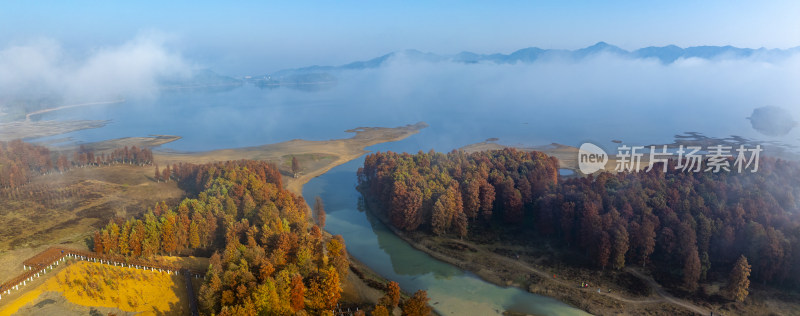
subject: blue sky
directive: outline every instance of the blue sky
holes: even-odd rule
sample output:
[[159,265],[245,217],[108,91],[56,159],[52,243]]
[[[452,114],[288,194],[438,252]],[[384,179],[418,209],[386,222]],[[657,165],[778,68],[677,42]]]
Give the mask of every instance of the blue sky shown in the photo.
[[800,45],[800,1],[712,1],[431,1],[255,1],[249,2],[157,1],[104,2],[58,1],[0,1],[0,48],[21,44],[41,38],[55,40],[69,53],[79,54],[88,50],[121,44],[143,33],[152,32],[164,34],[170,47],[192,61],[232,75],[254,74],[314,64],[337,64],[374,57],[388,52],[411,48],[440,53],[455,53],[466,50],[481,53],[508,52],[531,46],[574,49],[605,41],[627,49],[674,44],[681,46],[708,45],[732,45],[742,47],[788,48]]

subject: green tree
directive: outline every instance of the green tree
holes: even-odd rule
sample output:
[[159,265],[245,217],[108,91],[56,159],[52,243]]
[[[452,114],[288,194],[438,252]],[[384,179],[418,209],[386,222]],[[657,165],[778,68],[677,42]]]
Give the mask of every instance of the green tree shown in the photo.
[[154,255],[160,251],[162,233],[161,235],[160,225],[157,219],[153,213],[149,213],[145,215],[144,228],[145,235],[144,236],[144,240],[142,244],[142,256],[149,257]]

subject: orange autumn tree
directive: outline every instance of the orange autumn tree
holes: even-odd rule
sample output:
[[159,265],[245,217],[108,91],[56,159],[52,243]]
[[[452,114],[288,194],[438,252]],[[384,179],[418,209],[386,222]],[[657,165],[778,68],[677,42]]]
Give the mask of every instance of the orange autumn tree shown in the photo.
[[382,305],[376,305],[371,314],[373,316],[389,316],[391,315],[386,306]]
[[329,263],[334,267],[335,267],[339,275],[346,276],[348,272],[349,268],[349,261],[343,237],[340,235],[336,235],[327,243],[327,251],[329,258]]
[[400,288],[398,283],[394,281],[390,281],[387,285],[385,294],[379,301],[379,305],[384,305],[390,307],[395,307],[399,305],[400,299]]
[[[198,292],[198,301],[203,314],[231,315],[246,314],[322,314],[329,311],[339,303],[342,291],[341,282],[349,267],[346,247],[340,235],[327,240],[318,226],[312,224],[307,214],[311,213],[303,198],[283,189],[281,175],[277,167],[269,163],[254,161],[234,161],[201,165],[181,164],[171,168],[172,179],[192,196],[173,206],[157,203],[158,214],[148,212],[141,218],[124,221],[114,220],[96,234],[95,243],[97,252],[126,254],[130,256],[149,256],[155,254],[178,254],[213,253],[203,284]],[[119,245],[125,239],[126,247]]]
[[321,285],[321,290],[323,301],[323,307],[327,309],[332,309],[335,307],[341,296],[342,291],[340,281],[339,274],[334,267],[330,267],[323,272],[323,281]]
[[[516,236],[535,236],[566,250],[574,250],[599,269],[611,268],[619,270],[636,263],[653,274],[662,274],[668,286],[694,292],[703,284],[723,281],[743,253],[751,266],[750,279],[766,285],[797,288],[800,284],[800,231],[796,228],[800,223],[800,200],[796,188],[800,187],[800,163],[764,156],[759,161],[758,172],[685,172],[677,165],[686,161],[668,160],[665,169],[655,167],[652,172],[602,172],[586,177],[558,177],[558,159],[539,152],[504,149],[469,153],[463,151],[406,153],[380,152],[368,155],[358,173],[358,189],[363,195],[366,206],[389,220],[391,225],[400,230],[428,233],[450,238],[463,238],[479,242],[498,238],[510,243],[524,243],[529,241]],[[450,192],[456,189],[462,205],[453,209],[456,200]]]
[[301,274],[294,274],[291,280],[290,301],[291,309],[296,312],[305,308],[305,304],[304,299],[305,288]]
[[[73,167],[84,167],[106,165],[112,162],[106,154],[96,154],[93,150],[82,145],[72,153],[72,162],[67,159],[67,153],[63,152],[59,153],[50,151],[47,147],[31,144],[18,139],[8,142],[0,141],[0,189],[9,188],[14,189],[26,184],[35,176],[48,174],[56,171],[63,173]],[[152,153],[149,149],[135,150],[139,155],[131,160],[142,166],[152,163]],[[123,149],[117,149],[113,152],[121,151]],[[126,147],[126,151],[131,151]]]
[[102,253],[104,252],[102,235],[100,231],[96,231],[94,234],[93,241],[93,250],[98,253]]
[[432,310],[428,305],[429,298],[427,298],[427,293],[423,290],[418,290],[413,296],[409,298],[404,301],[401,307],[404,315],[411,316],[428,316]]
[[175,233],[176,227],[175,218],[175,214],[170,213],[165,216],[162,220],[161,224],[162,240],[162,250],[168,254],[173,254],[177,248],[177,239]]

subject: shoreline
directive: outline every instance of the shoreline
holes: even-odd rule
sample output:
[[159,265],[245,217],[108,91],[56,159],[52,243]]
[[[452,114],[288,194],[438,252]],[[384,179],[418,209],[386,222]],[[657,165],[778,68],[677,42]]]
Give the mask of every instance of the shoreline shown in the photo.
[[25,121],[30,122],[31,116],[44,114],[45,113],[66,109],[80,107],[98,105],[102,105],[122,103],[126,101],[125,99],[119,99],[115,100],[94,102],[92,102],[60,106],[51,108],[44,109],[25,114]]
[[104,153],[112,151],[119,148],[136,146],[140,148],[153,148],[179,140],[183,137],[170,135],[151,135],[144,137],[127,137],[88,143],[71,143],[69,139],[63,141],[57,140],[57,144],[63,143],[63,145],[56,145],[52,146],[48,144],[42,144],[54,152],[71,153],[77,151],[82,146],[97,153]]
[[[533,294],[549,297],[592,314],[677,315],[695,315],[753,313],[766,307],[769,312],[781,314],[799,309],[789,297],[776,298],[774,289],[751,287],[751,297],[756,299],[733,305],[729,302],[709,301],[694,298],[681,293],[675,294],[669,292],[646,271],[635,265],[630,265],[621,270],[597,270],[584,267],[580,262],[568,259],[583,256],[569,249],[560,249],[552,246],[548,240],[541,238],[526,239],[521,243],[508,242],[502,238],[479,241],[458,238],[451,235],[437,236],[425,231],[403,231],[393,226],[387,215],[379,211],[374,200],[369,200],[365,198],[367,212],[382,222],[396,236],[414,248],[437,260],[442,261],[474,274],[482,280],[501,287],[514,287]],[[503,145],[488,141],[467,145],[458,149],[469,153],[488,150],[498,150],[512,148],[523,151],[537,151],[559,158],[560,167],[569,169],[570,163],[577,163],[577,148],[554,143],[550,145],[522,148]],[[714,291],[719,291],[719,284],[706,284],[704,289]],[[561,155],[572,155],[567,163],[561,160]],[[585,288],[578,285],[587,280],[592,286]],[[506,311],[505,315],[520,315],[516,312]]]
[[[591,290],[578,288],[575,279],[548,277],[555,275],[547,270],[558,271],[561,267],[543,266],[514,259],[493,251],[490,244],[478,244],[472,241],[446,237],[439,237],[421,232],[404,232],[394,227],[384,215],[368,207],[368,212],[376,217],[404,242],[438,260],[472,273],[487,282],[502,287],[515,287],[527,292],[555,299],[567,305],[595,314],[604,314],[621,311],[643,314],[689,314],[707,311],[702,307],[698,308],[691,303],[663,293],[657,287],[648,296],[624,295],[625,291],[615,288],[615,293],[597,293]],[[186,153],[163,151],[154,151],[154,160],[158,163],[201,163],[245,159],[272,161],[278,166],[283,175],[285,189],[301,197],[303,186],[312,179],[327,172],[333,168],[358,158],[369,152],[366,148],[377,144],[402,140],[417,133],[428,125],[423,122],[393,128],[361,127],[345,131],[356,134],[349,138],[320,141],[311,141],[298,139],[259,146]],[[351,270],[362,271],[348,274],[347,283],[350,294],[362,303],[374,300],[383,294],[375,284],[384,279],[370,268],[357,260],[351,264]],[[101,151],[125,145],[156,147],[180,139],[178,136],[153,135],[149,137],[130,137],[83,144],[90,148]],[[517,149],[526,151],[535,150],[560,158],[569,157],[576,163],[577,147],[555,144]],[[488,142],[483,142],[465,146],[459,149],[469,152],[514,147]],[[454,252],[447,247],[455,244],[475,251],[485,258],[484,262],[465,260],[471,254]],[[289,160],[295,156],[300,160],[303,170],[296,177],[291,175]],[[70,150],[75,148],[48,146],[56,150]],[[642,276],[641,280],[652,281],[650,277]],[[499,272],[495,270],[499,266],[506,269]],[[513,312],[506,311],[505,314],[517,315]],[[519,275],[526,276],[520,281]]]
[[[192,153],[173,153],[161,151],[154,152],[154,160],[158,163],[195,163],[247,159],[273,161],[282,172],[286,189],[302,197],[302,188],[305,183],[337,166],[358,158],[369,152],[366,147],[382,143],[401,140],[417,133],[428,126],[424,121],[414,124],[391,128],[375,127],[361,127],[345,131],[355,133],[351,138],[322,141],[293,140],[284,142],[253,147],[216,150]],[[367,305],[375,304],[378,298],[383,297],[383,292],[376,288],[376,284],[385,280],[366,265],[356,261],[351,264],[359,273],[350,273],[343,286],[349,287],[353,301]],[[153,135],[148,137],[129,137],[82,144],[99,152],[123,146],[133,146],[156,147],[180,139],[180,136]],[[85,247],[77,236],[72,234],[61,239],[52,239],[31,248],[4,249],[0,251],[0,261],[9,263],[8,272],[14,271],[19,255],[65,242],[69,242],[81,248]],[[131,170],[119,170],[120,166],[136,169],[137,181],[145,181],[152,170],[146,167],[121,165],[119,166],[103,167],[103,171],[114,170],[125,173]],[[297,155],[303,169],[297,178],[288,173],[291,157]],[[70,144],[63,146],[43,144],[54,151],[74,151],[78,145]],[[96,173],[94,169],[76,169],[64,174],[73,178],[83,176],[82,172]],[[146,186],[163,185],[175,186],[175,184],[154,184],[147,182]],[[37,124],[37,122],[17,122],[21,124]],[[45,175],[41,177],[54,177],[63,175]],[[142,185],[133,185],[128,188],[138,188]],[[65,123],[52,121],[55,125]],[[79,234],[86,235],[88,230]],[[123,189],[129,187],[117,185]]]
[[[393,226],[385,214],[376,211],[374,201],[368,201],[365,197],[367,212],[374,216],[396,236],[414,248],[425,253],[435,259],[452,265],[464,271],[473,273],[482,280],[500,287],[514,287],[533,294],[548,297],[591,314],[602,315],[624,311],[628,313],[655,315],[706,315],[710,312],[705,308],[675,297],[665,292],[651,277],[643,275],[640,271],[627,268],[625,272],[635,275],[644,282],[648,282],[652,288],[649,295],[619,295],[626,291],[617,288],[613,294],[609,291],[594,291],[598,287],[581,288],[576,285],[581,281],[565,279],[552,271],[569,270],[551,266],[539,267],[530,263],[499,254],[490,249],[492,245],[446,236],[437,236],[421,231],[405,232]],[[485,141],[466,145],[457,149],[469,153],[510,148],[528,152],[537,151],[559,159],[559,168],[573,170],[577,174],[582,175],[578,169],[578,148],[556,143],[530,147],[516,147],[496,143],[497,139],[489,139]],[[455,252],[448,248],[454,245],[470,250],[474,255],[465,254],[469,251]],[[607,162],[605,170],[613,169],[615,157]],[[516,312],[505,310],[504,315],[521,315]],[[520,246],[525,250],[536,247]],[[607,287],[611,284],[603,284]]]
[[[414,248],[425,253],[435,259],[452,265],[464,271],[472,273],[482,280],[500,287],[514,287],[533,294],[551,298],[567,305],[595,315],[602,315],[621,311],[634,312],[651,315],[684,315],[707,314],[707,311],[690,309],[686,306],[682,306],[678,309],[668,307],[681,304],[673,301],[674,297],[666,298],[653,296],[628,298],[606,292],[597,293],[593,288],[584,289],[568,285],[566,281],[553,279],[551,274],[523,263],[514,264],[518,273],[523,273],[522,269],[528,270],[534,280],[526,288],[512,278],[492,271],[490,267],[458,258],[432,248],[431,246],[442,246],[447,243],[456,243],[483,254],[493,256],[492,260],[500,257],[504,265],[508,265],[514,259],[503,257],[494,253],[486,254],[487,250],[483,246],[469,241],[446,237],[439,237],[421,232],[404,232],[391,225],[385,215],[374,211],[372,206],[367,206],[367,212],[374,216],[394,234]],[[504,315],[523,315],[517,312],[506,310]]]
[[[202,152],[184,153],[161,151],[154,151],[154,161],[159,164],[172,164],[180,162],[197,164],[212,162],[244,159],[276,162],[284,177],[284,185],[288,191],[302,196],[302,186],[310,180],[326,172],[335,167],[355,159],[369,152],[366,148],[377,144],[402,140],[417,133],[428,126],[424,121],[413,124],[391,128],[377,127],[360,127],[345,131],[356,134],[350,138],[321,141],[313,141],[298,139],[277,143],[258,146],[229,149],[221,149]],[[293,177],[287,160],[293,156],[298,156],[302,168],[297,177]]]
[[0,141],[10,141],[18,139],[22,139],[26,140],[54,136],[87,129],[101,128],[107,125],[111,121],[105,120],[84,120],[62,121],[22,121],[0,123]]
[[[252,147],[214,150],[205,152],[183,153],[159,151],[154,152],[154,162],[166,164],[182,162],[198,163],[244,159],[260,160],[276,162],[283,175],[284,187],[289,191],[301,197],[303,187],[308,181],[325,173],[333,168],[358,158],[370,152],[366,147],[382,143],[398,141],[418,133],[429,125],[423,122],[393,128],[375,127],[362,127],[346,130],[346,132],[355,133],[351,138],[322,141],[312,141],[297,139],[284,142]],[[379,283],[384,283],[388,281],[368,266],[349,254],[351,274],[349,273],[342,285],[343,291],[342,295],[355,304],[375,305],[384,294],[379,287]],[[286,163],[287,157],[299,157],[300,164],[308,166],[297,177],[291,176],[290,166]],[[323,228],[324,235],[331,234]],[[406,297],[410,294],[403,292]],[[312,209],[309,204],[308,209]]]

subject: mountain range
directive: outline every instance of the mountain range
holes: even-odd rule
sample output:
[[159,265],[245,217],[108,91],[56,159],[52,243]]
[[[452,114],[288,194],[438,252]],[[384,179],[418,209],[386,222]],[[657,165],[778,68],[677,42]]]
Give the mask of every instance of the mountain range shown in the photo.
[[275,76],[282,76],[301,73],[314,73],[377,68],[383,65],[392,58],[402,56],[411,61],[436,62],[480,63],[489,62],[499,64],[534,63],[538,61],[558,59],[563,60],[579,60],[602,54],[607,54],[634,59],[655,59],[664,64],[670,64],[680,59],[697,58],[705,59],[728,58],[746,58],[756,56],[763,56],[768,59],[781,58],[800,52],[800,46],[788,49],[744,48],[729,46],[698,46],[683,48],[673,45],[658,47],[653,46],[630,51],[621,48],[604,42],[600,42],[585,48],[573,50],[555,49],[544,49],[536,47],[524,48],[508,54],[481,54],[470,52],[463,52],[452,55],[442,55],[410,49],[398,52],[394,52],[364,61],[357,61],[338,66],[313,66],[282,70],[270,75]]

